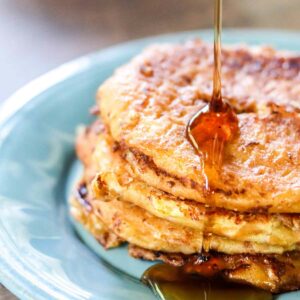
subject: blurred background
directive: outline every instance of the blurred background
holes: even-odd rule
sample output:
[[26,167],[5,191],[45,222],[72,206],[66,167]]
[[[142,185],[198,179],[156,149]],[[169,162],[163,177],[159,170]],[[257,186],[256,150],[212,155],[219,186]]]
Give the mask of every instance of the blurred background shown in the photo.
[[[0,0],[0,35],[1,39],[0,62],[0,76],[1,80],[0,103],[13,92],[27,82],[64,62],[74,58],[110,45],[145,36],[177,31],[212,28],[214,0],[56,0]],[[223,27],[235,27],[290,29],[295,30],[300,29],[300,0],[224,0],[223,15]],[[0,300],[7,300],[16,299],[0,285]]]
[[[28,81],[68,60],[113,44],[145,36],[177,31],[207,28],[211,28],[213,19],[213,0],[55,0],[0,0],[0,33],[1,39],[0,62],[0,77],[2,82],[0,92],[0,102]],[[300,0],[224,0],[223,9],[223,23],[225,27],[250,27],[288,29],[298,30],[300,26]]]

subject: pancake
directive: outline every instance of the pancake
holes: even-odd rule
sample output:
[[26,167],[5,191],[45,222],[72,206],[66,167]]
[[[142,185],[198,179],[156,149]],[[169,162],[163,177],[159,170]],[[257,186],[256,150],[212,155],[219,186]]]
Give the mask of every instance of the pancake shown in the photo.
[[181,45],[168,45],[152,47],[120,69],[100,87],[98,94],[98,103],[102,119],[113,139],[119,144],[136,174],[148,184],[182,199],[190,199],[213,206],[239,211],[259,211],[279,213],[300,213],[300,159],[299,136],[300,128],[299,105],[300,87],[299,83],[300,57],[276,52],[268,48],[261,48],[254,50],[242,47],[224,49],[223,80],[224,89],[223,94],[233,106],[238,114],[240,132],[233,142],[226,146],[221,174],[215,174],[213,170],[207,170],[212,191],[208,196],[204,188],[205,182],[201,168],[201,156],[197,155],[185,135],[186,124],[193,114],[206,104],[211,94],[212,54],[211,47],[199,40]]
[[[120,150],[116,149],[112,150],[114,143],[108,135],[103,132],[101,132],[94,141],[93,159],[98,165],[97,169],[98,173],[92,184],[93,193],[95,198],[105,197],[109,199],[118,199],[130,202],[146,210],[156,216],[179,224],[197,229],[207,233],[211,233],[231,239],[242,241],[261,243],[280,246],[287,250],[293,250],[300,242],[300,216],[296,215],[286,215],[272,214],[274,215],[248,213],[244,214],[217,208],[213,209],[194,201],[184,201],[150,186],[132,176],[128,171],[128,166],[125,161],[121,156]],[[83,136],[81,143],[82,147],[87,144],[86,140]]]

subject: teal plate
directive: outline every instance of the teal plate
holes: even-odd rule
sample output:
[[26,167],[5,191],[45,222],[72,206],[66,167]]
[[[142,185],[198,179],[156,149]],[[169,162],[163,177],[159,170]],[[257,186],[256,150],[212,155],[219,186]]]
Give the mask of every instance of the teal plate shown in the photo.
[[[89,124],[92,120],[87,111],[94,102],[95,92],[99,84],[112,74],[113,70],[141,51],[146,45],[156,42],[176,42],[198,37],[212,41],[211,31],[200,31],[166,35],[144,39],[113,47],[68,63],[49,73],[26,86],[9,99],[2,107],[0,113],[0,282],[22,299],[141,299],[146,300],[155,298],[150,291],[137,280],[150,263],[134,260],[128,256],[125,248],[104,251],[91,236],[76,223],[74,224],[81,238],[76,233],[68,214],[66,199],[70,192],[70,188],[80,169],[74,154],[74,140],[76,127],[80,124]],[[289,32],[238,30],[229,30],[224,33],[223,41],[227,43],[268,44],[280,49],[300,51],[300,34]],[[300,291],[281,295],[275,298],[282,300],[300,299]]]

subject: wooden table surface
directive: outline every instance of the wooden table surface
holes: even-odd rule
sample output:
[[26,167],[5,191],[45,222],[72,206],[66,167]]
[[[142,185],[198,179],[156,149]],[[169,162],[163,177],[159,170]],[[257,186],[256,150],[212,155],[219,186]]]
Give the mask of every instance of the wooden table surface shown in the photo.
[[[0,63],[0,77],[2,82],[0,92],[0,103],[17,89],[29,81],[64,62],[98,49],[114,44],[136,38],[169,32],[206,28],[212,27],[213,0],[111,0],[107,1],[103,0],[0,0],[0,32],[1,40]],[[300,30],[300,0],[283,1],[279,0],[224,0],[223,23],[225,27],[250,27]],[[0,286],[0,300],[11,300],[16,298],[4,288]]]

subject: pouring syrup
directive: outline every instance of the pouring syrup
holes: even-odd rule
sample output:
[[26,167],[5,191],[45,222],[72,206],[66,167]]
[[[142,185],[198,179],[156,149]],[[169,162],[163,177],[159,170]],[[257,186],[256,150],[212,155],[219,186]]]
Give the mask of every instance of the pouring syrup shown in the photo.
[[225,143],[230,142],[234,137],[238,130],[238,120],[235,113],[229,104],[222,99],[221,65],[221,37],[222,15],[222,0],[215,0],[214,27],[214,57],[213,80],[213,91],[211,101],[202,109],[193,116],[188,123],[186,131],[187,137],[195,149],[203,158],[203,163],[202,170],[206,181],[205,188],[209,191],[208,172],[206,172],[207,167],[218,170],[222,164],[223,152]]

